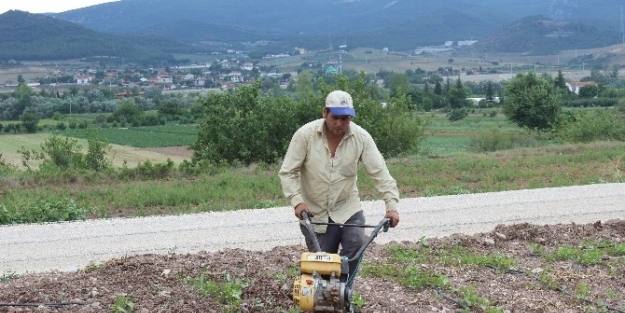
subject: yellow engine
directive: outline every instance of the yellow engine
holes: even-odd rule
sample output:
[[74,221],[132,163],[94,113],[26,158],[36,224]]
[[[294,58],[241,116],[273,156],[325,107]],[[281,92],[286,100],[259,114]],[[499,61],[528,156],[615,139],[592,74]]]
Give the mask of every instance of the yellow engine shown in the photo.
[[347,259],[341,257],[337,254],[331,254],[323,252],[306,252],[302,254],[300,262],[300,276],[295,279],[293,286],[293,300],[296,306],[303,312],[351,312],[351,289],[346,287],[348,272]]

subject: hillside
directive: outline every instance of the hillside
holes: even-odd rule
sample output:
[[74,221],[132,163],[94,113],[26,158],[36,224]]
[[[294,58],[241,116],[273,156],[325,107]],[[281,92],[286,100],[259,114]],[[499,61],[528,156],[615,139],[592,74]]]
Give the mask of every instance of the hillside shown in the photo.
[[577,22],[558,21],[542,16],[530,16],[514,22],[502,28],[493,34],[475,44],[473,48],[475,51],[490,52],[519,52],[536,55],[554,54],[562,50],[583,49],[613,45],[621,42],[622,36],[619,32],[601,30],[597,28]]
[[256,57],[272,54],[293,52],[296,47],[311,50],[332,50],[345,45],[348,50],[363,47],[411,53],[417,47],[442,45],[446,41],[478,40],[470,52],[522,53],[532,55],[552,55],[564,50],[603,47],[619,43],[623,35],[617,29],[620,5],[617,0],[597,0],[604,10],[609,9],[607,14],[600,9],[581,1],[505,0],[500,1],[486,0],[479,1],[451,0],[443,2],[419,2],[398,0],[389,2],[366,0],[303,0],[295,7],[285,0],[268,2],[215,0],[211,1],[183,0],[175,2],[160,0],[123,0],[55,14],[41,15],[11,10],[0,16],[0,64],[10,61],[55,60],[98,57],[97,61],[116,64],[132,62],[152,66],[166,66],[186,62],[174,58],[174,54],[194,55],[234,49],[246,51]]
[[178,51],[192,51],[193,47],[177,42],[173,39],[141,36],[120,36],[108,34],[86,28],[70,22],[40,14],[33,14],[21,11],[11,10],[0,15],[0,60],[14,60],[18,61],[37,60],[59,60],[96,57],[114,59],[120,62],[139,62],[147,64],[160,64],[164,62],[176,62],[171,53]]
[[178,40],[190,43],[213,41],[231,42],[238,40],[252,41],[259,40],[279,41],[276,47],[302,47],[313,50],[346,44],[350,47],[389,48],[393,50],[411,50],[418,46],[440,44],[448,40],[482,40],[502,27],[524,17],[539,14],[558,20],[567,20],[583,22],[599,29],[619,29],[619,9],[622,4],[619,0],[598,0],[591,3],[578,0],[556,0],[552,1],[536,0],[487,0],[475,1],[463,0],[429,1],[386,0],[382,1],[364,0],[298,0],[296,6],[289,0],[263,1],[243,0],[239,1],[219,0],[206,1],[194,0],[180,0],[175,2],[160,0],[138,0],[124,0],[60,13],[52,15],[102,32],[120,34],[155,34],[173,36]]

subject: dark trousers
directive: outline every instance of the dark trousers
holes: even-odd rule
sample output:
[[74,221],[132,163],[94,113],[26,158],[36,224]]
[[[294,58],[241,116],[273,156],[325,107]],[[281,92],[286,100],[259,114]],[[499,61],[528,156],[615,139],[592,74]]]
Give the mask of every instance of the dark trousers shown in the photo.
[[[352,259],[363,245],[366,239],[364,227],[352,227],[346,226],[342,227],[337,225],[328,225],[326,233],[315,233],[322,252],[333,253],[338,253],[340,244],[341,248],[339,255]],[[363,211],[359,211],[348,219],[345,224],[358,225],[365,225],[365,217]],[[313,239],[305,225],[300,224],[301,231],[304,236],[309,251],[313,252],[314,248]],[[357,259],[349,262],[349,276],[353,277],[361,257]],[[328,223],[335,223],[329,217]]]

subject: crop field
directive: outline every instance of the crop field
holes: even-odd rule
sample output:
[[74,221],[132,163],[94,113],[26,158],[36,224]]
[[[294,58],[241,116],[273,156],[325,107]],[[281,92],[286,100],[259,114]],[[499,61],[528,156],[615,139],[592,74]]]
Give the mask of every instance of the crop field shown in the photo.
[[[106,140],[112,144],[130,146],[140,148],[149,148],[179,146],[188,146],[196,139],[197,133],[197,129],[195,125],[168,125],[164,126],[153,126],[122,128],[98,128],[98,137]],[[87,131],[84,129],[76,129],[72,130],[67,130],[64,134],[70,137],[83,138],[87,138]]]

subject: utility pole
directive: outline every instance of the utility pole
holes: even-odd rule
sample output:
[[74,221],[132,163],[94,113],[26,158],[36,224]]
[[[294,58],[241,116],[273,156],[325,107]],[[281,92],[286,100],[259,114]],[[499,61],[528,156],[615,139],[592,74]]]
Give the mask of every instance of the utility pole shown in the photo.
[[623,24],[623,7],[621,4],[621,35],[623,43],[625,43],[625,24]]
[[339,74],[342,74],[342,69],[343,65],[342,62],[342,58],[343,50],[339,50]]

